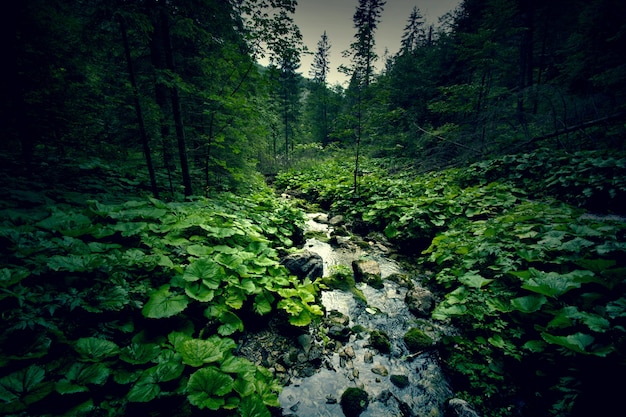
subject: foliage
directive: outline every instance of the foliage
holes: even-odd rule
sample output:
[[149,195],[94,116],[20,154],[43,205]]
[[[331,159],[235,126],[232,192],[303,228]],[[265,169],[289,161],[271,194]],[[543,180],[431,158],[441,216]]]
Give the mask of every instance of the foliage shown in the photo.
[[0,303],[3,313],[3,331],[0,341],[0,408],[3,414],[22,413],[51,416],[72,414],[74,407],[121,416],[133,414],[134,404],[145,404],[144,412],[163,415],[158,402],[186,400],[195,407],[243,415],[269,415],[268,407],[277,407],[278,383],[269,372],[235,355],[236,339],[250,321],[282,309],[293,325],[306,326],[323,312],[316,303],[317,286],[309,281],[301,282],[279,263],[278,251],[285,251],[301,238],[304,215],[291,202],[277,198],[266,187],[246,197],[225,193],[210,199],[199,198],[190,202],[165,202],[152,198],[108,204],[94,199],[83,203],[68,194],[63,205],[42,197],[28,209],[21,200],[4,206],[1,212],[0,237],[2,243],[0,279]]
[[432,318],[454,325],[460,333],[443,337],[443,359],[457,389],[485,415],[580,415],[596,410],[609,410],[620,397],[607,381],[624,372],[623,346],[626,335],[624,327],[626,227],[622,214],[626,190],[623,183],[625,158],[619,154],[606,155],[602,152],[580,152],[570,155],[547,150],[539,150],[530,154],[517,154],[480,162],[467,167],[417,175],[409,168],[402,169],[383,160],[367,160],[363,163],[360,194],[354,196],[349,187],[351,173],[348,164],[336,159],[324,163],[316,170],[284,172],[277,177],[276,184],[295,194],[311,199],[337,213],[345,213],[356,229],[364,233],[374,230],[382,231],[400,250],[420,257],[417,262],[428,274],[428,282],[440,300],[432,314]]

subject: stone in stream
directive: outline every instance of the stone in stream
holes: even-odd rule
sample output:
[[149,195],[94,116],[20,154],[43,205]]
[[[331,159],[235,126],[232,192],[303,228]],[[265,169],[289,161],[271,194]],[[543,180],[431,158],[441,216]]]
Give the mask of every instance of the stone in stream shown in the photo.
[[408,291],[405,297],[405,302],[412,313],[418,317],[429,317],[431,312],[434,309],[435,301],[433,294],[428,290],[424,288],[416,286]]
[[453,398],[447,401],[446,408],[446,415],[450,415],[452,417],[480,417],[472,408],[468,402],[464,400],[457,398]]
[[288,255],[280,262],[293,274],[302,279],[308,278],[312,280],[323,276],[323,259],[319,254],[306,250],[304,251]]
[[352,266],[356,283],[357,282],[363,282],[377,289],[382,289],[384,286],[382,281],[380,268],[378,262],[370,259],[360,259],[352,262]]

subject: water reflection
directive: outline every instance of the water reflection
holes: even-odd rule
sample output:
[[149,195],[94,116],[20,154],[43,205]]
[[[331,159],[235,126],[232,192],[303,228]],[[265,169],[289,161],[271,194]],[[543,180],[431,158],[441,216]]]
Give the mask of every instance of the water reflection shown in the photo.
[[[367,332],[353,333],[343,346],[330,353],[326,365],[313,375],[305,378],[293,377],[290,385],[284,388],[279,398],[285,415],[302,417],[343,416],[339,400],[345,388],[357,386],[363,388],[370,396],[370,404],[361,417],[379,417],[411,415],[428,416],[443,416],[444,401],[453,395],[440,369],[435,351],[425,352],[419,355],[410,355],[403,341],[404,334],[416,323],[416,319],[409,310],[404,300],[407,289],[392,281],[386,280],[382,289],[375,289],[362,283],[356,284],[365,296],[367,303],[355,300],[353,294],[339,290],[324,291],[320,297],[326,312],[336,310],[350,317],[350,327],[359,325],[368,330],[383,330],[389,335],[391,342],[391,353],[381,354],[370,346]],[[355,246],[354,250],[335,248],[329,244],[316,239],[308,239],[305,248],[320,255],[324,262],[324,274],[328,276],[333,265],[351,266],[352,261],[366,255],[379,263],[383,279],[395,273],[403,273],[402,268],[391,259],[385,258],[382,254]],[[330,234],[332,230],[326,225],[313,220],[316,215],[310,215],[309,230]],[[409,381],[406,387],[400,388],[392,383],[392,375],[405,377]]]

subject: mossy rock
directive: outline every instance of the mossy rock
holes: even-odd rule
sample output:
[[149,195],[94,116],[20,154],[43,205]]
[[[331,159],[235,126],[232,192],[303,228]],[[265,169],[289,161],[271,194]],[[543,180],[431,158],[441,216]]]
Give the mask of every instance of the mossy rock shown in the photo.
[[416,328],[412,328],[404,335],[404,341],[409,351],[413,353],[421,351],[430,348],[433,344],[433,339],[429,336],[425,334],[422,330]]
[[391,344],[390,339],[387,333],[383,331],[378,330],[374,330],[370,332],[370,345],[377,350],[382,353],[390,353],[391,349]]
[[367,393],[363,390],[359,388],[353,387],[348,387],[343,393],[341,397],[340,404],[343,412],[346,417],[357,417],[368,407],[369,403],[369,398]]
[[405,388],[410,385],[409,378],[405,375],[399,375],[395,374],[390,376],[390,381],[396,386],[401,389]]

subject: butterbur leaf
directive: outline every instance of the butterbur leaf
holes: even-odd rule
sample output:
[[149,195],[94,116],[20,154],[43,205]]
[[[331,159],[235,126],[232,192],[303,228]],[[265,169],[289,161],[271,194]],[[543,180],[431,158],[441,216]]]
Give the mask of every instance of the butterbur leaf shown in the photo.
[[270,293],[264,290],[262,293],[255,295],[253,307],[255,312],[261,315],[264,315],[272,311],[272,304],[274,300],[274,296]]
[[18,411],[24,408],[30,404],[38,401],[48,395],[54,388],[54,384],[50,383],[44,382],[45,372],[43,368],[36,365],[32,365],[28,367],[8,375],[0,379],[0,400],[9,405],[7,408],[14,411]]
[[187,385],[188,399],[190,403],[202,409],[207,408],[211,410],[216,410],[225,405],[225,400],[223,396],[229,393],[233,390],[234,383],[234,379],[228,375],[213,367],[207,367],[199,370],[192,374]]
[[132,387],[127,396],[128,400],[132,402],[148,402],[153,400],[161,392],[154,368],[150,368],[144,372],[137,382]]
[[227,336],[232,334],[238,331],[243,331],[244,325],[241,319],[235,314],[229,311],[225,311],[220,317],[219,319],[222,324],[218,329],[218,333],[223,336]]
[[238,409],[240,417],[271,417],[271,414],[263,402],[263,400],[257,395],[251,395],[243,398]]
[[458,278],[460,282],[470,287],[479,289],[492,282],[494,279],[487,279],[476,273],[473,272],[469,272]]
[[191,366],[198,367],[202,366],[205,364],[222,360],[224,355],[221,344],[217,338],[211,338],[206,340],[192,339],[187,340],[181,343],[178,350],[182,357],[184,363]]
[[541,333],[541,335],[544,340],[549,343],[559,345],[567,348],[575,352],[585,354],[591,353],[585,349],[593,343],[595,339],[593,336],[579,332],[572,335],[564,336],[558,336],[552,335],[546,332]]
[[542,295],[528,295],[530,296],[519,297],[511,300],[511,304],[515,309],[524,313],[530,313],[538,311],[547,301],[546,297]]
[[231,355],[226,358],[222,363],[220,368],[223,372],[230,373],[245,374],[253,372],[256,370],[256,366],[248,360],[237,356]]
[[185,310],[189,302],[189,298],[183,294],[174,294],[169,291],[170,286],[166,284],[161,287],[150,295],[150,299],[144,306],[142,310],[144,317],[153,318],[162,318],[171,317]]
[[558,297],[573,289],[580,288],[581,282],[578,278],[579,275],[575,272],[587,272],[592,275],[594,274],[590,271],[573,271],[572,273],[564,274],[559,274],[555,272],[550,272],[546,273],[532,268],[528,271],[530,272],[530,277],[522,286],[524,289],[551,297]]
[[77,341],[74,347],[76,351],[80,354],[83,360],[98,362],[114,356],[119,353],[119,347],[114,342],[94,337],[89,337],[87,338],[82,338]]
[[120,359],[128,363],[133,364],[144,364],[156,358],[159,354],[161,350],[159,346],[155,344],[146,344],[132,343],[132,344],[123,348],[120,353]]
[[189,282],[193,282],[198,280],[202,280],[204,284],[210,289],[217,289],[225,275],[223,268],[213,260],[205,258],[201,258],[193,261],[187,266],[182,278]]
[[215,290],[209,288],[204,284],[204,280],[200,280],[202,281],[187,282],[185,286],[185,293],[191,298],[198,301],[203,302],[208,302],[212,300],[215,296]]
[[67,394],[88,391],[87,384],[103,385],[110,375],[110,371],[105,365],[100,363],[90,364],[79,362],[75,362],[68,371],[65,378],[59,381],[56,385],[56,390],[61,394]]

